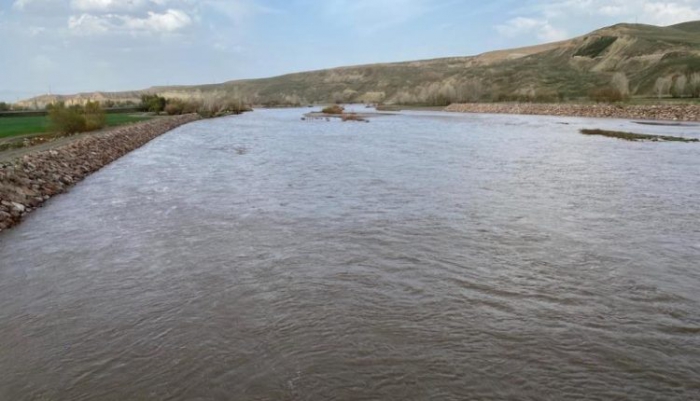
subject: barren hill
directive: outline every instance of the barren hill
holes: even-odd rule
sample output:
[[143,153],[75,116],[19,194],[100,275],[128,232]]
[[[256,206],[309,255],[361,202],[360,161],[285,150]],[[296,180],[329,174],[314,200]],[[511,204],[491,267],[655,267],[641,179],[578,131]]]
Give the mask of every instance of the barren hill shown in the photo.
[[43,96],[21,102],[27,106],[42,106],[53,101],[82,102],[88,99],[120,101],[137,101],[141,93],[157,93],[165,97],[202,98],[212,95],[238,96],[251,103],[260,104],[304,104],[318,102],[356,102],[414,104],[443,104],[455,101],[486,101],[524,98],[545,100],[560,99],[572,99],[584,97],[592,90],[609,86],[613,75],[620,72],[626,74],[632,96],[650,96],[654,94],[657,81],[660,77],[669,81],[681,75],[689,76],[700,71],[700,20],[666,27],[637,24],[621,24],[601,29],[567,41],[516,49],[496,51],[475,56],[345,67],[291,74],[265,79],[232,81],[214,85],[153,87],[142,91],[83,94],[68,96]]

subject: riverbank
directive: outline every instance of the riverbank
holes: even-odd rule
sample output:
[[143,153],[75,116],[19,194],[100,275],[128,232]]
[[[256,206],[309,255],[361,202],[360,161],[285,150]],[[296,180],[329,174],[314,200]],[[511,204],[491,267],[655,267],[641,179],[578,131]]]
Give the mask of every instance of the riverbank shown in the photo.
[[386,112],[416,111],[443,111],[445,106],[419,106],[405,105],[387,104],[377,105],[376,109],[377,111]]
[[507,114],[540,115],[595,118],[613,118],[641,120],[687,121],[700,121],[700,105],[683,104],[673,105],[621,105],[599,104],[582,105],[572,104],[548,104],[526,103],[475,103],[471,104],[452,104],[443,110],[450,112],[474,113],[487,114]]
[[54,148],[30,153],[10,162],[0,162],[0,231],[16,225],[26,215],[40,206],[54,195],[62,193],[89,175],[129,152],[142,146],[151,140],[177,127],[201,119],[197,114],[184,115],[159,119],[117,128],[105,133],[87,136]]

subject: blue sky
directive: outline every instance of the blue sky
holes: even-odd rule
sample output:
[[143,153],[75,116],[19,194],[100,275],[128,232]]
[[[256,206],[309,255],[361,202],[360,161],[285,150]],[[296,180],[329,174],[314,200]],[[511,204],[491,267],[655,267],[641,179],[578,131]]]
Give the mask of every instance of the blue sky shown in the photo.
[[0,0],[0,100],[12,101],[43,93],[72,93],[80,91],[140,89],[155,85],[212,83],[236,79],[272,76],[286,73],[347,65],[478,54],[486,51],[547,42],[573,37],[617,22],[636,22],[663,25],[700,19],[700,0],[504,0],[484,1],[454,0]]

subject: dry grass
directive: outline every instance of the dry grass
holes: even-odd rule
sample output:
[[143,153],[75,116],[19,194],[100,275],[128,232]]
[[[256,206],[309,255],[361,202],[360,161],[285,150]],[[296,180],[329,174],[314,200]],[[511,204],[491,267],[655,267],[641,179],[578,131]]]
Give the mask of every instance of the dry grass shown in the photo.
[[332,114],[339,115],[344,113],[344,108],[341,106],[337,105],[333,105],[331,106],[325,107],[322,111],[322,113],[327,114]]
[[671,136],[666,136],[643,134],[615,131],[611,131],[596,129],[582,129],[580,132],[585,135],[605,136],[630,141],[642,141],[665,142],[700,142],[700,140],[693,138],[687,138]]
[[343,122],[352,121],[360,122],[364,122],[368,121],[368,120],[359,115],[358,115],[354,113],[349,113],[351,114],[343,114],[341,118]]

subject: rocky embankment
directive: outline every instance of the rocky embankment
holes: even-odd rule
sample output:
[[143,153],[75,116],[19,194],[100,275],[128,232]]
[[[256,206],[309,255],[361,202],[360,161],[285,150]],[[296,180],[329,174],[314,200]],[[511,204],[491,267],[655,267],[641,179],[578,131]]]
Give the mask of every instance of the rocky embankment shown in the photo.
[[38,207],[52,196],[64,192],[75,183],[129,152],[140,147],[154,138],[182,125],[199,119],[199,115],[191,114],[181,116],[169,117],[117,128],[110,131],[81,138],[62,146],[49,150],[28,154],[8,163],[0,163],[0,231],[17,224],[25,215]]
[[509,103],[499,103],[485,104],[476,103],[472,104],[454,104],[447,107],[444,111],[470,113],[541,115],[601,118],[609,118],[676,121],[700,121],[700,105],[620,105],[598,104],[586,105],[564,104]]

